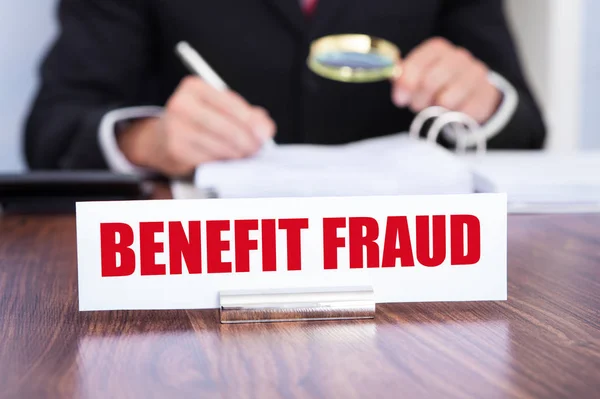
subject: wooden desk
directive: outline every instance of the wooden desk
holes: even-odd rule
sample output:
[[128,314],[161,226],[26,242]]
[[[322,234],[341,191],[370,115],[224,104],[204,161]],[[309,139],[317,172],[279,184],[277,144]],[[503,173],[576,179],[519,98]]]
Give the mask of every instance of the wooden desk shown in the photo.
[[159,398],[211,397],[252,398],[290,397],[363,398],[467,397],[478,398],[600,398],[600,216],[512,216],[509,222],[509,301],[497,303],[423,304],[378,305],[376,321],[291,323],[256,325],[219,325],[217,311],[191,311],[78,313],[75,224],[74,217],[0,217],[0,395],[21,397],[114,398],[118,397]]

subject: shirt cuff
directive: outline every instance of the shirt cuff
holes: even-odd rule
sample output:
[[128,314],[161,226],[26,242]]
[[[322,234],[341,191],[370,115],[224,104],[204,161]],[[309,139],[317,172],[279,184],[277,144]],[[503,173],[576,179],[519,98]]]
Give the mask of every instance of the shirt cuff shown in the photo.
[[161,115],[163,111],[163,107],[151,106],[141,106],[139,107],[134,107],[118,109],[109,112],[104,115],[100,123],[98,134],[99,145],[103,155],[110,170],[117,173],[141,175],[151,174],[151,171],[138,167],[130,162],[120,150],[117,143],[118,126],[122,123],[126,123],[141,118],[156,117]]

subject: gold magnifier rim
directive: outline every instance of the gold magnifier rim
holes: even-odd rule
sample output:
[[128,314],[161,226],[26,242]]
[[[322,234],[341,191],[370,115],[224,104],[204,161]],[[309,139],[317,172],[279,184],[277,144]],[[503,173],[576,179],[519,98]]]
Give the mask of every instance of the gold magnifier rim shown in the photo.
[[[387,40],[377,37],[364,34],[336,34],[323,37],[316,40],[310,45],[310,51],[307,63],[310,69],[317,74],[323,77],[338,81],[353,83],[359,83],[374,82],[389,79],[400,74],[399,66],[398,62],[401,56],[400,51],[397,46]],[[330,66],[323,65],[318,60],[318,56],[327,53],[344,51],[365,54],[372,53],[381,55],[393,61],[389,67],[372,69]]]

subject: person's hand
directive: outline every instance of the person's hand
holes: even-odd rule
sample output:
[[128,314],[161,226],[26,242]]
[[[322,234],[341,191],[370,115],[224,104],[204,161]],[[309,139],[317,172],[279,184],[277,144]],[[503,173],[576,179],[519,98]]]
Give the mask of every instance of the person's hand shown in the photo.
[[501,99],[501,92],[488,81],[488,67],[472,56],[466,49],[455,46],[444,38],[432,38],[414,49],[401,63],[402,72],[398,78],[393,81],[392,100],[400,108],[409,107],[413,112],[417,113],[428,107],[436,105],[441,106],[450,110],[462,112],[472,117],[479,123],[485,123],[496,111]]
[[190,77],[185,78],[168,101],[163,115],[159,118],[147,118],[136,122],[118,136],[119,147],[126,157],[135,165],[152,169],[173,177],[186,175],[192,172],[197,166],[210,161],[248,157],[260,149],[263,142],[273,137],[276,130],[275,124],[263,108],[251,106],[239,95],[230,91],[223,92],[214,88],[198,77]]

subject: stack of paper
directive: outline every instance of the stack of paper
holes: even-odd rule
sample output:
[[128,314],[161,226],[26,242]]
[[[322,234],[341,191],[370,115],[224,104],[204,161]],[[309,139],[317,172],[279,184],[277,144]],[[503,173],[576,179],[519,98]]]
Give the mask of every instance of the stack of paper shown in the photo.
[[261,153],[249,159],[215,162],[203,165],[196,170],[195,186],[202,190],[214,190],[219,197],[227,198],[278,197],[336,196],[419,194],[457,194],[472,193],[474,189],[473,177],[468,165],[446,149],[409,138],[406,134],[396,134],[343,145],[280,145],[267,147]]
[[567,211],[584,212],[600,210],[600,152],[581,152],[570,155],[561,155],[538,152],[523,151],[519,152],[508,151],[490,152],[481,157],[475,156],[467,157],[468,162],[473,166],[476,192],[502,192],[507,193],[510,209],[516,211],[520,209],[524,211],[561,212]]

